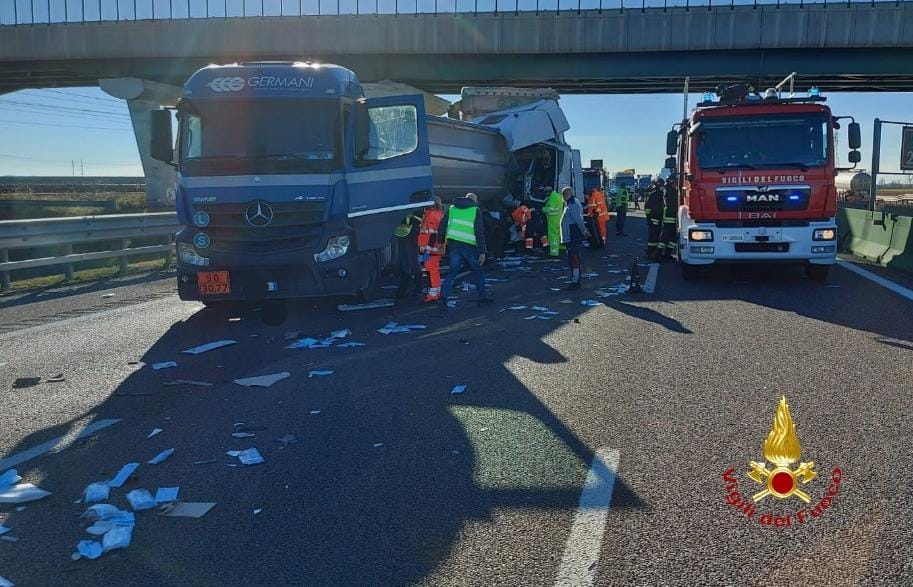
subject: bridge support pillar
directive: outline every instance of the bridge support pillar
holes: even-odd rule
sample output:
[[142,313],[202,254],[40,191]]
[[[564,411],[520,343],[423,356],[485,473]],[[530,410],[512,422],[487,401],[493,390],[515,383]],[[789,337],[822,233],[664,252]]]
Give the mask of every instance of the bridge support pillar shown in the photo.
[[138,78],[114,78],[98,80],[103,91],[113,96],[127,101],[128,106],[146,181],[147,206],[154,208],[174,205],[176,184],[176,171],[172,166],[152,158],[150,149],[151,119],[150,113],[163,107],[175,105],[181,94],[181,88]]

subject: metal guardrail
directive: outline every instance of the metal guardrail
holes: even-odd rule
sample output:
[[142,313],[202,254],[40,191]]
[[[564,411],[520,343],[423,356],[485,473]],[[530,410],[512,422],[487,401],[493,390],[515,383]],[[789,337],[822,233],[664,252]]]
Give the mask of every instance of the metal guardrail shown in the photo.
[[0,210],[19,208],[33,208],[37,207],[48,208],[99,208],[108,211],[116,211],[117,207],[117,202],[113,200],[57,200],[33,199],[29,200],[19,199],[0,199]]
[[[11,285],[10,271],[59,265],[64,265],[63,274],[67,280],[73,279],[73,264],[83,261],[114,258],[119,259],[121,270],[127,270],[127,258],[138,255],[163,254],[166,264],[170,264],[173,253],[173,236],[179,227],[176,212],[156,213],[6,221],[0,221],[0,291],[8,290]],[[9,250],[38,249],[47,247],[63,247],[63,255],[9,261]],[[120,241],[120,248],[113,250],[72,253],[73,245],[103,241]],[[147,246],[131,247],[131,238],[163,237],[168,243]]]
[[167,0],[167,5],[161,0],[16,0],[0,0],[0,26],[117,21],[181,20],[215,18],[246,18],[354,15],[387,15],[513,13],[529,12],[542,13],[580,12],[584,10],[644,10],[648,8],[704,8],[746,6],[783,6],[875,4],[905,4],[913,0]]

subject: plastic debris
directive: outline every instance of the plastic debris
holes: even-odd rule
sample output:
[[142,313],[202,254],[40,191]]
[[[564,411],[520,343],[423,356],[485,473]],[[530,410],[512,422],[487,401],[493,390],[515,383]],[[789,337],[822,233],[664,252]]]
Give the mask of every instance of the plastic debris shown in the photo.
[[588,307],[593,307],[603,305],[602,303],[597,301],[598,300],[585,299],[587,300],[581,300],[580,305]]
[[117,488],[121,487],[126,480],[130,477],[139,466],[139,463],[130,463],[123,466],[114,478],[106,483],[111,487]]
[[177,501],[179,491],[179,487],[161,487],[157,489],[155,496],[155,503],[158,505]]
[[213,386],[213,383],[201,381],[180,379],[164,383],[164,385],[168,386],[187,385],[203,387],[209,387]]
[[308,373],[308,378],[312,378],[316,376],[326,376],[331,375],[335,372],[331,370],[313,370]]
[[77,560],[83,556],[92,560],[99,558],[103,552],[102,544],[96,541],[86,540],[79,541],[77,548],[77,552],[74,553],[72,559]]
[[188,354],[197,355],[216,349],[236,344],[238,341],[227,339],[217,341],[201,345],[182,351],[183,353]]
[[450,393],[453,394],[461,394],[465,392],[468,387],[468,385],[457,385],[452,388],[452,389]]
[[344,304],[337,306],[338,310],[343,312],[374,309],[380,308],[393,307],[395,304],[394,300],[390,299],[383,299],[367,303],[359,304]]
[[4,535],[12,530],[13,529],[2,525],[0,525],[0,536]]
[[278,382],[290,376],[290,372],[281,372],[281,373],[238,379],[234,380],[234,383],[246,387],[269,387]]
[[168,517],[181,517],[200,518],[210,511],[216,504],[212,502],[177,502],[163,506],[160,515]]
[[131,506],[134,511],[141,511],[154,508],[156,504],[156,500],[148,490],[144,489],[137,489],[131,491],[126,494],[126,497]]
[[361,342],[349,342],[342,344],[338,345],[338,348],[355,348],[362,347],[366,346],[366,344]]
[[255,434],[252,432],[235,432],[230,435],[235,438],[244,438],[255,437]]
[[146,438],[151,438],[156,435],[162,432],[164,430],[160,428],[155,428],[148,434]]
[[167,459],[175,452],[175,448],[170,448],[160,453],[148,461],[147,460],[147,464],[155,465],[159,464],[163,462]]
[[287,434],[277,440],[285,446],[288,446],[289,444],[293,444],[297,443],[297,438],[293,435]]
[[110,487],[105,483],[92,483],[85,489],[83,501],[86,503],[93,503],[107,500],[110,492]]
[[153,370],[159,370],[167,368],[178,367],[178,363],[174,361],[168,361],[166,362],[154,363],[152,366]]
[[243,465],[257,465],[266,461],[256,448],[250,448],[242,451],[227,451],[226,455],[238,458]]

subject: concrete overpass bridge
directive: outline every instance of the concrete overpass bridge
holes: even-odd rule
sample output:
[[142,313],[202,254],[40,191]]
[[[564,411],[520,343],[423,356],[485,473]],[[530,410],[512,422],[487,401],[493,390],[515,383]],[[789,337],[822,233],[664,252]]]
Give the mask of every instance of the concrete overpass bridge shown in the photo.
[[[563,2],[545,11],[545,0],[513,0],[507,13],[501,0],[450,0],[455,11],[468,1],[476,3],[465,12],[420,11],[431,1],[435,8],[449,0],[412,0],[413,14],[385,14],[380,0],[373,0],[374,14],[345,14],[340,0],[327,13],[307,14],[301,0],[213,0],[123,0],[82,0],[80,13],[71,15],[71,0],[0,0],[0,93],[29,88],[97,85],[128,102],[152,200],[163,198],[174,170],[149,158],[146,136],[148,112],[176,101],[180,85],[198,68],[211,63],[295,58],[338,63],[354,70],[364,82],[395,80],[436,93],[457,93],[463,85],[551,86],[564,93],[632,93],[679,92],[687,75],[695,92],[728,82],[751,81],[761,88],[771,86],[791,71],[800,72],[803,85],[819,85],[826,91],[913,91],[913,1],[779,4],[779,0],[695,0],[641,0],[634,8],[616,0],[573,0],[577,9],[567,10]],[[479,2],[493,2],[491,12],[478,12]],[[357,12],[367,0],[354,0]]]

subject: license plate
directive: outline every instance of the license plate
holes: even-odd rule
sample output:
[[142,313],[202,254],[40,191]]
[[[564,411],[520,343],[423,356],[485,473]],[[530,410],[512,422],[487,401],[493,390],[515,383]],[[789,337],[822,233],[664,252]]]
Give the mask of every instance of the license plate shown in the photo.
[[722,235],[722,241],[741,241],[745,240],[743,235],[735,235],[732,234],[728,235]]
[[198,273],[198,283],[199,293],[203,295],[223,295],[231,293],[229,271],[215,271],[213,272],[202,272]]

